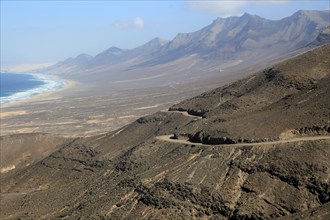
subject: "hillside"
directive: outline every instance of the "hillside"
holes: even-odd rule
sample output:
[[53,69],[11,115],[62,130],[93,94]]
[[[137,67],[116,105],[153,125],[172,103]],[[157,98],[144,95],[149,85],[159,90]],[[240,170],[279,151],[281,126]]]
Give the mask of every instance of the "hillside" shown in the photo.
[[[268,219],[272,218],[293,219],[329,219],[330,197],[330,160],[329,112],[330,106],[330,82],[329,63],[330,45],[328,44],[268,68],[247,78],[205,93],[172,106],[168,111],[162,111],[139,119],[133,123],[110,133],[86,138],[77,138],[63,145],[59,150],[31,165],[13,170],[1,175],[1,218],[8,219],[26,218],[31,219],[200,219]],[[5,136],[6,143],[17,137]]]
[[199,142],[221,144],[223,141],[236,143],[239,142],[256,142],[280,138],[283,135],[293,133],[320,132],[329,130],[328,123],[330,99],[328,95],[329,93],[329,70],[330,62],[327,58],[329,55],[329,44],[327,46],[317,50],[308,52],[300,56],[281,63],[248,78],[236,82],[223,88],[219,88],[173,106],[170,110],[186,111],[191,114],[201,116],[205,119],[186,126],[180,130],[184,135]]
[[13,169],[17,169],[25,167],[38,161],[49,155],[57,150],[65,143],[70,141],[70,138],[57,137],[53,135],[47,134],[42,134],[18,134],[7,136],[1,136],[0,139],[1,144],[0,165],[0,173],[5,173]]

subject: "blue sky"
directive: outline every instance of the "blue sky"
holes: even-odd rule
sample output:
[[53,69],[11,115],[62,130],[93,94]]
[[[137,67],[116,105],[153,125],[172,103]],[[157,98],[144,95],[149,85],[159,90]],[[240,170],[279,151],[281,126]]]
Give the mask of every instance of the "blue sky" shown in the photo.
[[147,42],[153,38],[158,37],[169,40],[174,38],[177,33],[195,31],[209,24],[218,17],[238,16],[245,12],[258,15],[266,18],[276,20],[288,16],[301,9],[308,10],[325,10],[330,8],[328,0],[301,1],[295,0],[278,1],[274,0],[260,1],[141,1],[17,1],[1,0],[1,66],[24,64],[36,64],[54,62],[83,53],[94,55],[112,46],[116,46],[125,49],[133,48]]

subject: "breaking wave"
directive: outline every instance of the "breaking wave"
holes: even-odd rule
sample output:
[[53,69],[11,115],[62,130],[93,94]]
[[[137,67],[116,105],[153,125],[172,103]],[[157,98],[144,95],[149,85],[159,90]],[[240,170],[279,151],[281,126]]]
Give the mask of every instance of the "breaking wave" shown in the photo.
[[8,103],[13,101],[24,100],[32,97],[33,96],[45,93],[56,90],[63,87],[65,84],[65,82],[61,80],[54,79],[54,77],[49,75],[33,73],[25,73],[32,76],[36,79],[35,80],[43,82],[43,84],[38,87],[15,93],[12,94],[8,96],[2,97],[0,99],[0,104]]

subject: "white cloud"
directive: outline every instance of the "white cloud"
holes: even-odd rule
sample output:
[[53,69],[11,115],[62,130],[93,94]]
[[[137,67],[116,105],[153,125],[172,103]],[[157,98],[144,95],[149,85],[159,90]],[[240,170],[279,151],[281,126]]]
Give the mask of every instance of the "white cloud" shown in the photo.
[[280,4],[284,4],[288,2],[288,0],[255,0],[257,1],[249,0],[241,0],[237,1],[231,0],[233,1],[225,0],[216,0],[214,1],[186,1],[185,4],[188,9],[192,10],[205,11],[205,12],[218,14],[225,17],[230,16],[239,15],[243,13],[246,6],[252,6],[250,5],[259,6],[271,5]]
[[136,17],[134,20],[130,21],[118,21],[114,23],[114,25],[116,28],[123,29],[142,29],[144,26],[144,22],[142,18],[140,17]]
[[134,24],[135,28],[138,28],[139,29],[144,27],[144,21],[141,19],[143,18],[137,17],[134,19]]

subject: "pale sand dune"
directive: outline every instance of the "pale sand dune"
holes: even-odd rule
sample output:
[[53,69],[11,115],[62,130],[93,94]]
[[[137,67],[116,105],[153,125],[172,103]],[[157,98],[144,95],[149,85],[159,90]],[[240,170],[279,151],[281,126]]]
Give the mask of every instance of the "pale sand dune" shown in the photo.
[[2,112],[1,110],[0,114],[0,118],[4,118],[12,116],[21,115],[28,114],[27,111],[16,111]]
[[119,117],[119,119],[123,119],[132,118],[138,117],[135,115],[125,115],[127,116],[123,116]]

